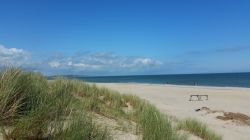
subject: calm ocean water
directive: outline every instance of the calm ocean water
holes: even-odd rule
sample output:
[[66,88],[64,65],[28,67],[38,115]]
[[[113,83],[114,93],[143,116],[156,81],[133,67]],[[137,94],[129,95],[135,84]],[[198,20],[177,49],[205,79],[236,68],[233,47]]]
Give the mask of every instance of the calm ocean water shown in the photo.
[[82,80],[89,82],[113,83],[140,83],[161,84],[167,84],[184,85],[188,85],[209,86],[230,87],[246,87],[250,88],[250,73],[222,73],[218,74],[188,74],[168,75],[150,75],[130,76],[100,76],[96,77],[74,76],[66,76],[69,78],[74,78]]

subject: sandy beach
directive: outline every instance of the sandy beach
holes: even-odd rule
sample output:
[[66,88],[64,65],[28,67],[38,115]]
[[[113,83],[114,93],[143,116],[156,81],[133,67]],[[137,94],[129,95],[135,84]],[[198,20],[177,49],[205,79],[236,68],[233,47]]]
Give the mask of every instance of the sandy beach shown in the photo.
[[[164,113],[177,117],[179,119],[190,118],[194,118],[201,121],[206,124],[212,129],[223,136],[223,139],[228,140],[250,140],[250,127],[249,120],[241,121],[242,118],[250,116],[250,88],[213,87],[184,86],[170,85],[145,84],[123,83],[99,83],[96,85],[106,87],[120,92],[126,94],[133,94],[138,96],[149,101],[153,104]],[[203,99],[203,101],[189,101],[190,95],[197,94],[208,95],[208,100]],[[239,120],[229,119],[219,119],[218,115],[219,116],[225,117],[224,114],[229,112],[233,112],[231,114],[241,113],[238,114]]]

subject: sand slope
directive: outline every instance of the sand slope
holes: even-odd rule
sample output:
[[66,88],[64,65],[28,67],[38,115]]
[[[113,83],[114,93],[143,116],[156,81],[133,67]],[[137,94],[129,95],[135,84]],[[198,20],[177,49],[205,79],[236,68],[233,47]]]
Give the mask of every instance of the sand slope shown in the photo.
[[[207,124],[211,128],[217,132],[223,135],[223,139],[228,140],[250,140],[250,125],[240,123],[237,121],[228,120],[228,121],[221,120],[216,118],[218,116],[223,115],[222,111],[228,112],[241,113],[245,114],[250,116],[250,88],[233,88],[211,87],[180,86],[170,85],[139,84],[103,83],[99,83],[98,86],[104,86],[123,93],[130,94],[134,94],[142,98],[149,100],[153,104],[157,106],[162,112],[170,114],[175,116],[180,119],[190,117],[195,118]],[[206,94],[210,97],[208,101],[189,101],[189,96],[192,94]],[[196,112],[195,110],[201,108],[206,107],[210,109],[209,111],[204,110]]]

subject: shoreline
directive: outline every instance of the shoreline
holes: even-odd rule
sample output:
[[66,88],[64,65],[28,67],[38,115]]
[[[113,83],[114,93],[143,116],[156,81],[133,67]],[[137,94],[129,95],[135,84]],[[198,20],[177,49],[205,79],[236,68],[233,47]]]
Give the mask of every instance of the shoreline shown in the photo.
[[215,86],[199,85],[186,85],[170,84],[150,83],[143,83],[129,82],[125,83],[127,82],[117,82],[119,83],[111,82],[90,82],[84,81],[84,82],[92,84],[119,84],[123,85],[121,84],[135,85],[133,84],[140,85],[155,85],[162,86],[173,87],[188,88],[198,88],[205,89],[203,88],[210,89],[243,89],[250,90],[250,87],[244,87],[228,86]]

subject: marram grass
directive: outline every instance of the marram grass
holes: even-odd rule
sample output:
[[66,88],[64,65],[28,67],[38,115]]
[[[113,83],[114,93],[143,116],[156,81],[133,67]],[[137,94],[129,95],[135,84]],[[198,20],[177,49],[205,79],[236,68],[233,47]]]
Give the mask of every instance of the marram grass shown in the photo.
[[[140,139],[147,140],[176,140],[187,139],[187,137],[179,134],[177,129],[173,128],[171,120],[167,116],[162,114],[152,105],[145,101],[138,98],[137,96],[121,94],[117,92],[104,88],[100,88],[93,84],[92,85],[76,80],[68,80],[61,77],[50,81],[46,80],[41,74],[23,71],[15,68],[10,68],[0,73],[0,129],[4,140],[24,140],[28,139],[35,140],[49,139],[54,140],[108,140],[113,138],[108,131],[109,130],[98,128],[93,119],[92,112],[115,120],[121,119],[135,122],[137,125],[137,134],[140,135]],[[207,130],[205,126],[188,121],[177,126],[179,130],[186,130],[204,139],[215,140],[220,140],[221,138],[209,130]],[[194,123],[196,127],[193,127]]]
[[4,140],[24,140],[29,139],[33,140],[52,139],[61,139],[63,135],[65,139],[74,139],[95,140],[93,139],[104,140],[109,139],[108,133],[104,130],[97,128],[91,117],[90,118],[84,110],[80,110],[81,108],[74,105],[77,99],[73,96],[72,92],[75,87],[73,82],[61,78],[53,81],[54,82],[48,82],[41,74],[27,72],[12,68],[13,69],[8,69],[0,73],[0,112],[1,110],[0,123],[1,131]]
[[187,131],[205,140],[222,140],[222,136],[221,136],[217,134],[216,134],[211,130],[204,124],[194,119],[187,119],[185,120],[184,120],[180,122],[179,123],[177,127],[177,129],[179,129]]

